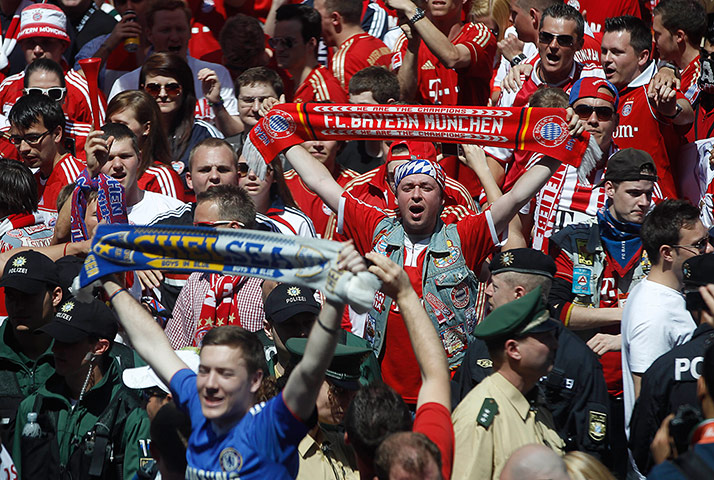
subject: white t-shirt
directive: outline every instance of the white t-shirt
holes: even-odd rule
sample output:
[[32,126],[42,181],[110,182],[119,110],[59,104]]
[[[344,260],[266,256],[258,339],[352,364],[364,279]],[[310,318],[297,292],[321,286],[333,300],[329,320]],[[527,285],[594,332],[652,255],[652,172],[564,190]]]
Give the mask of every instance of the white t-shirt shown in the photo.
[[144,195],[143,199],[131,207],[127,207],[127,212],[129,223],[136,225],[149,225],[158,216],[168,211],[176,209],[184,205],[184,203],[177,199],[169,196],[149,191],[144,191]]
[[[234,92],[233,82],[229,72],[224,66],[194,58],[189,55],[187,58],[187,62],[194,76],[194,88],[197,101],[197,113],[196,118],[212,123],[215,115],[204,96],[201,82],[197,80],[197,75],[200,70],[204,68],[209,68],[215,71],[221,85],[221,99],[224,103],[225,108],[230,115],[238,116],[237,101]],[[116,80],[112,86],[108,100],[110,100],[115,96],[124,91],[131,90],[135,90],[139,88],[139,80],[141,67],[134,70],[123,75]]]
[[696,324],[687,310],[684,296],[679,292],[661,284],[644,279],[631,292],[625,305],[621,322],[623,383],[626,431],[629,438],[629,424],[635,401],[634,383],[631,372],[643,374],[655,360],[675,347],[688,341],[696,328]]

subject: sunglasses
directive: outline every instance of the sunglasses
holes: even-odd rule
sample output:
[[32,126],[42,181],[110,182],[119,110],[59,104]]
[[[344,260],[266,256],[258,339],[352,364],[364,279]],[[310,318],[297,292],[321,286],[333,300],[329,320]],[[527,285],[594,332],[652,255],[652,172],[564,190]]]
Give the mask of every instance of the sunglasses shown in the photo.
[[[250,171],[250,166],[246,163],[239,163],[238,166],[238,174],[240,178],[247,176]],[[267,170],[267,174],[271,174],[273,172],[273,168],[271,165],[267,165],[266,172]]]
[[62,87],[52,87],[48,88],[34,87],[28,87],[23,89],[23,94],[27,96],[28,95],[45,95],[52,99],[60,103],[64,98],[66,94],[66,88]]
[[682,248],[691,252],[693,248],[700,254],[706,253],[707,248],[710,243],[710,237],[708,236],[701,239],[694,244],[688,245],[672,245],[672,247],[677,248]]
[[572,47],[574,43],[574,37],[571,35],[558,35],[547,32],[541,31],[538,36],[540,44],[550,45],[555,38],[559,46],[564,47]]
[[268,43],[271,48],[276,49],[281,47],[287,49],[293,48],[297,42],[296,38],[290,37],[276,37],[268,40]]
[[176,82],[172,82],[165,85],[160,85],[162,84],[152,82],[145,85],[144,90],[149,94],[155,98],[159,97],[163,88],[167,96],[172,97],[177,97],[182,93],[182,88],[180,84]]
[[42,140],[50,131],[48,130],[43,133],[39,134],[35,133],[28,134],[24,136],[16,135],[10,135],[9,140],[16,146],[20,146],[23,141],[31,146],[35,146],[39,144]]
[[581,105],[574,107],[575,113],[583,120],[587,120],[591,116],[594,111],[599,121],[609,121],[614,114],[614,110],[609,107],[603,106]]
[[232,224],[233,223],[237,223],[240,227],[244,228],[246,226],[242,222],[226,220],[224,221],[216,221],[194,222],[193,224],[194,226],[212,228],[216,228],[220,226]]

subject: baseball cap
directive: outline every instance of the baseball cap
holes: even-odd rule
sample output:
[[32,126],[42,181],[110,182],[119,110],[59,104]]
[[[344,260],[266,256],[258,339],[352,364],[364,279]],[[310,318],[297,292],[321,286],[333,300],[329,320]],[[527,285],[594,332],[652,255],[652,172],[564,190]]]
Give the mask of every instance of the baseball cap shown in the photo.
[[283,283],[275,287],[268,296],[265,301],[264,308],[266,319],[273,323],[278,324],[283,323],[298,314],[306,312],[316,315],[320,313],[321,307],[315,298],[315,291],[310,288]]
[[642,150],[632,148],[628,148],[617,152],[607,161],[606,170],[603,179],[596,186],[600,186],[604,185],[605,181],[633,181],[644,180],[657,181],[657,172],[655,164],[650,154]]
[[497,274],[503,272],[516,272],[520,273],[541,275],[553,279],[556,272],[556,268],[554,260],[549,256],[540,251],[529,248],[516,248],[495,255],[488,268],[492,274]]
[[62,303],[58,308],[54,318],[51,322],[38,330],[52,337],[56,340],[63,343],[75,343],[88,337],[92,336],[113,341],[118,331],[118,325],[114,314],[105,303],[95,299],[87,303],[71,299]]
[[683,280],[683,286],[685,290],[693,290],[701,286],[714,283],[714,253],[707,253],[709,254],[698,255],[690,258],[685,261],[682,266]]
[[[325,378],[340,387],[349,390],[358,390],[360,387],[361,365],[364,359],[369,355],[372,350],[370,347],[353,346],[349,346],[342,344],[337,344],[333,358],[325,373]],[[286,343],[286,347],[293,356],[295,364],[304,354],[308,339],[307,338],[289,338]]]
[[550,313],[543,298],[542,290],[540,286],[522,297],[507,303],[495,309],[480,323],[474,328],[473,335],[483,340],[496,339],[541,333],[556,329],[559,325],[550,318]]
[[66,25],[67,23],[66,17],[63,11],[55,5],[46,3],[29,5],[22,10],[20,18],[20,30],[17,36],[18,42],[26,38],[40,37],[55,38],[69,43],[70,39],[67,33]]
[[[386,163],[395,160],[406,160],[421,159],[436,162],[437,156],[436,150],[434,146],[431,142],[426,142],[410,140],[399,140],[394,142],[390,145]],[[395,154],[394,151],[398,147],[406,147],[406,150]]]
[[590,97],[602,99],[613,104],[616,111],[617,110],[619,101],[619,95],[615,86],[607,80],[596,77],[585,77],[576,81],[570,91],[569,100],[570,105],[573,105],[578,99]]
[[[147,365],[139,367],[125,369],[122,374],[123,383],[128,387],[134,389],[143,389],[157,387],[167,393],[170,393],[169,387],[162,382],[151,367]],[[177,350],[175,352],[179,357],[193,372],[197,372],[200,362],[200,357],[196,349]]]
[[41,292],[49,286],[56,286],[60,285],[60,281],[58,269],[54,262],[48,257],[36,251],[25,251],[14,255],[6,263],[2,278],[0,280],[0,286],[13,288],[28,294],[36,294]]

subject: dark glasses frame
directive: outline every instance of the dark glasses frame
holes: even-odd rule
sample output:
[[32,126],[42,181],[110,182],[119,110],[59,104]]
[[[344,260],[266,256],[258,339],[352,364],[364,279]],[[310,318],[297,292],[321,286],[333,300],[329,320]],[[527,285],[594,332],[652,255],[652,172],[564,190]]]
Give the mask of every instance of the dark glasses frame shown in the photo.
[[553,34],[549,32],[541,31],[538,34],[538,39],[539,43],[546,45],[550,45],[554,39],[555,39],[559,46],[564,47],[573,47],[575,39],[573,35],[563,34]]
[[607,121],[611,120],[615,113],[614,109],[606,106],[595,106],[584,104],[578,106],[573,108],[576,114],[583,120],[589,119],[594,110],[599,121]]
[[151,82],[144,85],[143,90],[156,99],[158,97],[161,95],[161,91],[164,90],[167,96],[172,97],[177,97],[181,95],[182,91],[182,86],[177,82],[170,82],[164,85],[155,82]]

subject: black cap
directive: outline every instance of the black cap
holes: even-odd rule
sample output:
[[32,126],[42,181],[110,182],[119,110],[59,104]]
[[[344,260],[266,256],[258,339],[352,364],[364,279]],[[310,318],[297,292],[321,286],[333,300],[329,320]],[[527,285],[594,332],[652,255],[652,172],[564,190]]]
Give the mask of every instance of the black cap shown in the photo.
[[[371,347],[350,346],[338,344],[336,348],[334,356],[325,374],[326,379],[340,387],[349,390],[358,390],[360,387],[361,365],[364,360],[372,351]],[[304,354],[308,339],[302,338],[289,338],[286,343],[286,348],[294,357],[295,365]]]
[[6,263],[2,278],[0,280],[0,286],[13,288],[28,294],[36,294],[41,292],[49,286],[52,287],[60,285],[58,268],[50,258],[36,251],[25,251],[12,256]]
[[75,299],[71,299],[62,303],[58,308],[54,318],[50,323],[38,330],[47,334],[56,340],[65,343],[75,343],[88,337],[92,336],[112,341],[116,335],[118,330],[117,322],[113,312],[102,302],[95,299],[88,303],[80,302]]
[[503,272],[515,272],[529,274],[541,275],[553,279],[556,272],[556,268],[554,260],[549,256],[538,250],[527,248],[517,248],[496,254],[489,266],[489,269],[492,274],[497,274]]
[[72,296],[70,291],[74,278],[79,275],[84,264],[84,260],[74,255],[67,255],[55,261],[58,271],[59,286],[63,289],[63,299],[67,299]]
[[288,320],[298,314],[305,312],[311,313],[316,315],[320,313],[321,309],[320,305],[315,298],[315,291],[310,288],[282,283],[274,288],[265,300],[264,309],[265,315],[267,320],[273,323],[278,324]]
[[642,150],[632,148],[628,148],[617,152],[613,156],[608,159],[607,164],[606,171],[602,181],[596,186],[602,186],[607,181],[633,181],[644,180],[657,181],[657,172],[655,164],[650,154]]
[[694,289],[709,284],[714,283],[714,253],[710,253],[692,257],[685,261],[682,266],[683,280],[683,285],[685,289]]

